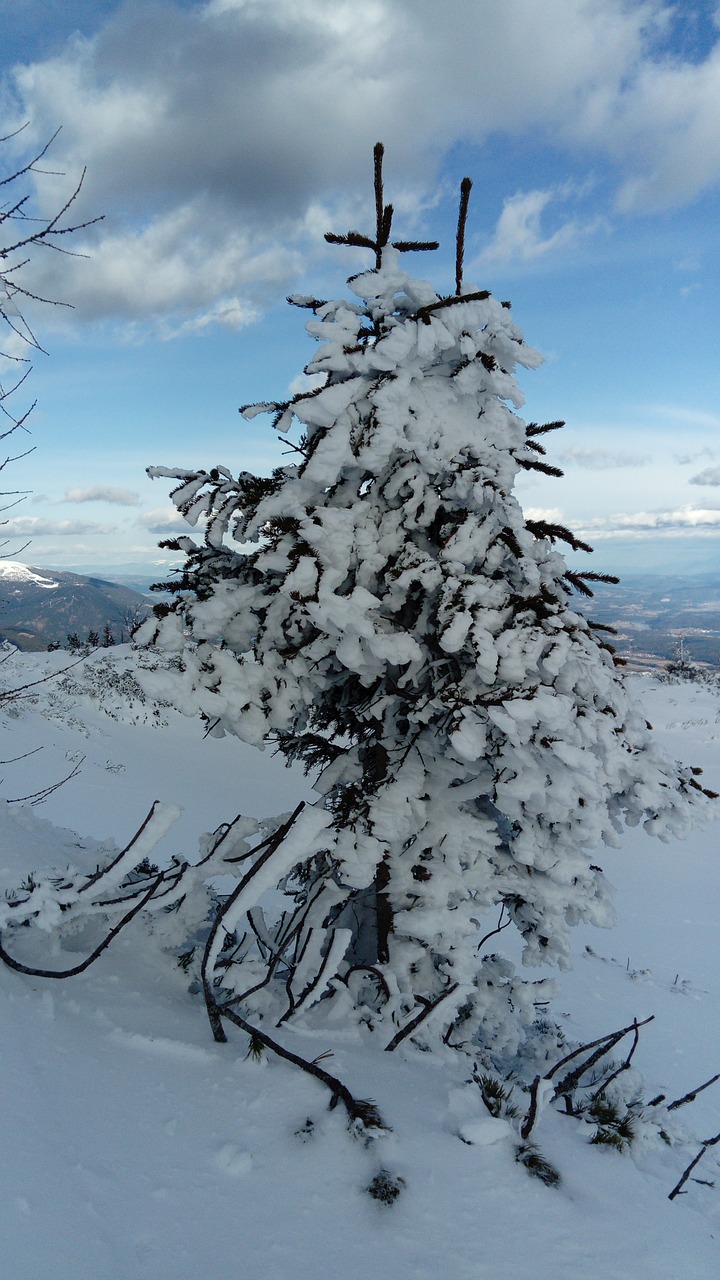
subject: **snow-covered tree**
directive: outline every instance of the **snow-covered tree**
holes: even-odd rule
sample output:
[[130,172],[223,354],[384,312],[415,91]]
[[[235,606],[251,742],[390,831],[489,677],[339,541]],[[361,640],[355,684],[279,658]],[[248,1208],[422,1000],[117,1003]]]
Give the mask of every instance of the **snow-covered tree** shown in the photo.
[[[568,966],[570,928],[582,920],[606,926],[612,917],[610,894],[594,849],[618,842],[624,825],[640,824],[662,839],[685,832],[710,804],[696,773],[665,757],[624,688],[602,629],[573,607],[572,596],[603,575],[571,571],[556,544],[591,551],[563,526],[527,519],[512,489],[521,470],[562,474],[544,461],[544,438],[563,424],[525,425],[513,369],[539,365],[505,304],[463,282],[463,243],[470,183],[462,184],[455,292],[445,297],[404,270],[402,253],[437,246],[391,241],[392,208],[383,203],[381,146],[375,152],[376,235],[327,236],[330,241],[370,249],[376,263],[349,280],[351,299],[291,298],[311,313],[307,328],[320,347],[305,369],[314,382],[290,400],[245,407],[245,418],[267,411],[284,441],[293,433],[297,461],[264,477],[219,466],[207,471],[154,467],[149,474],[176,478],[173,500],[190,525],[204,525],[204,540],[183,536],[165,544],[187,554],[172,606],[159,605],[151,639],[178,657],[177,705],[260,747],[271,745],[316,774],[317,800],[276,830],[218,914],[204,956],[203,981],[216,1030],[225,1009],[267,1026],[319,1017],[367,1024],[390,1050],[407,1036],[514,1056],[547,993],[544,981],[523,981],[496,941],[507,924],[520,931],[524,964]],[[283,913],[262,910],[262,892],[280,886],[285,894]]]

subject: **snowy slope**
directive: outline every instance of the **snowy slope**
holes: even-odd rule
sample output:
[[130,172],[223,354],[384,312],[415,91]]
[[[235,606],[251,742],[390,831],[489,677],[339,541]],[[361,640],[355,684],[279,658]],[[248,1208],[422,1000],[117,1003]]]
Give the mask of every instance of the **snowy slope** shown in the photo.
[[[1,1275],[29,1280],[188,1280],[220,1275],[266,1280],[363,1279],[502,1280],[708,1280],[718,1274],[720,1255],[720,1163],[711,1151],[695,1172],[716,1187],[688,1183],[688,1194],[670,1203],[666,1197],[695,1150],[641,1142],[633,1157],[590,1146],[584,1123],[547,1110],[535,1133],[541,1150],[562,1172],[562,1186],[548,1189],[514,1162],[509,1131],[490,1127],[478,1091],[464,1086],[468,1061],[415,1054],[380,1055],[338,1034],[305,1044],[307,1056],[331,1051],[329,1065],[360,1097],[374,1097],[394,1132],[366,1149],[348,1136],[341,1112],[330,1113],[322,1086],[274,1060],[247,1061],[244,1036],[217,1046],[180,969],[156,964],[157,951],[135,922],[90,970],[70,982],[41,981],[0,969],[3,1162],[0,1168]],[[0,805],[1,888],[17,883],[30,869],[94,859],[108,840],[125,843],[155,798],[184,805],[185,813],[167,842],[177,851],[194,846],[198,834],[241,811],[259,814],[290,809],[307,790],[307,780],[234,740],[204,740],[196,723],[136,700],[131,724],[112,718],[118,695],[104,685],[100,700],[87,698],[77,672],[68,687],[36,686],[37,700],[0,703],[0,757],[4,762],[42,745],[42,752],[3,766],[2,797],[11,798],[53,783],[84,757],[79,774],[39,805]],[[653,1013],[635,1056],[649,1095],[677,1097],[720,1070],[720,942],[716,911],[720,896],[716,826],[681,845],[664,845],[631,831],[622,850],[599,850],[598,857],[618,891],[616,929],[576,931],[576,970],[563,978],[555,1009],[569,1037],[586,1040]],[[706,767],[706,781],[720,791],[720,698],[710,690],[638,681],[649,717],[675,755]],[[720,1131],[720,1082],[676,1115],[701,1140]],[[6,686],[37,678],[63,655],[21,655],[0,667]],[[381,1165],[404,1177],[407,1187],[391,1209],[376,1203],[363,1191]]]
[[14,561],[0,560],[0,584],[17,584],[26,585],[31,584],[43,589],[56,590],[59,583],[53,579],[48,571],[44,576],[40,575],[27,566]]

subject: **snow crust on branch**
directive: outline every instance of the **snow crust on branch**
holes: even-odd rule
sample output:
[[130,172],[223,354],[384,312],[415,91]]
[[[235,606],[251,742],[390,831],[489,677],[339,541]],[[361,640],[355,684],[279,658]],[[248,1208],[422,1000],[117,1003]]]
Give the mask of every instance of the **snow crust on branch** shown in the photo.
[[[606,927],[613,920],[610,890],[591,850],[618,841],[625,823],[665,839],[684,834],[711,804],[692,771],[665,757],[618,677],[612,651],[571,603],[573,588],[589,591],[582,576],[572,575],[555,544],[569,532],[528,522],[512,490],[519,470],[546,467],[540,429],[524,423],[514,369],[541,363],[503,304],[470,288],[447,300],[402,269],[399,251],[386,246],[380,267],[350,279],[355,300],[317,303],[306,327],[320,346],[305,370],[326,382],[286,402],[247,407],[244,415],[270,411],[281,435],[299,427],[298,462],[261,478],[247,472],[151,469],[179,481],[172,498],[190,526],[202,522],[204,540],[177,539],[187,559],[172,608],[145,629],[144,637],[182,658],[171,696],[179,708],[260,747],[270,743],[315,771],[323,819],[280,870],[293,906],[274,936],[223,974],[222,984],[264,1017],[299,1018],[313,967],[336,1013],[395,1031],[447,993],[432,1021],[450,1043],[484,1044],[514,1053],[547,990],[545,982],[523,983],[501,955],[478,953],[478,942],[500,906],[522,935],[524,964],[568,966],[571,928],[582,920]],[[247,967],[269,965],[285,982],[264,982],[248,996]]]

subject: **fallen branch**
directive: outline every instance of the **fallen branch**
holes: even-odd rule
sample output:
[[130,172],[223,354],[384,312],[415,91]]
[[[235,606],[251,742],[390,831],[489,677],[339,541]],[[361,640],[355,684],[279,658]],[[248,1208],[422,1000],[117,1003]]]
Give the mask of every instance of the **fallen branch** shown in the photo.
[[720,1142],[720,1132],[713,1137],[704,1141],[702,1144],[699,1152],[685,1170],[677,1184],[669,1194],[667,1199],[672,1200],[681,1193],[684,1185],[697,1165],[705,1154],[708,1148],[717,1144]]
[[[306,802],[300,802],[287,821],[279,827],[272,837],[254,850],[263,849],[263,853],[254,863],[218,911],[206,941],[201,967],[201,977],[208,1016],[215,1041],[222,1043],[227,1039],[222,1024],[219,1007],[212,992],[212,975],[211,970],[214,965],[218,935],[226,916],[248,885],[276,851],[304,808]],[[226,1008],[222,1011],[230,1015]]]
[[604,1094],[611,1083],[621,1074],[630,1068],[631,1062],[639,1042],[639,1025],[635,1022],[635,1031],[632,1045],[626,1059],[617,1067],[603,1083],[593,1096],[593,1102]]
[[458,983],[452,984],[433,1001],[425,1001],[424,1006],[407,1024],[404,1028],[400,1029],[385,1047],[385,1052],[393,1052],[401,1042],[414,1032],[430,1015],[446,997],[452,994],[457,989]]
[[720,1079],[720,1073],[718,1073],[703,1084],[690,1091],[681,1097],[668,1104],[667,1109],[669,1111],[675,1110],[682,1106],[695,1100],[698,1094]]
[[232,1009],[216,1007],[218,1015],[229,1019],[249,1036],[251,1041],[258,1041],[284,1060],[291,1063],[320,1081],[331,1091],[330,1110],[334,1109],[340,1101],[346,1110],[351,1125],[366,1132],[367,1136],[372,1136],[368,1131],[389,1132],[389,1128],[383,1120],[377,1107],[372,1101],[357,1099],[339,1079],[326,1071],[319,1064],[319,1058],[310,1061],[287,1049],[272,1038],[265,1032],[249,1023]]
[[530,1089],[530,1105],[520,1130],[522,1140],[527,1141],[531,1134],[537,1119],[539,1107],[539,1096],[541,1084],[551,1082],[556,1073],[564,1066],[589,1050],[595,1050],[586,1060],[566,1075],[554,1088],[553,1099],[563,1095],[568,1100],[584,1074],[588,1070],[629,1033],[634,1031],[636,1039],[630,1054],[630,1059],[636,1045],[639,1028],[654,1020],[654,1014],[640,1022],[635,1019],[630,1025],[615,1032],[577,1047],[557,1062],[545,1076],[536,1075]]

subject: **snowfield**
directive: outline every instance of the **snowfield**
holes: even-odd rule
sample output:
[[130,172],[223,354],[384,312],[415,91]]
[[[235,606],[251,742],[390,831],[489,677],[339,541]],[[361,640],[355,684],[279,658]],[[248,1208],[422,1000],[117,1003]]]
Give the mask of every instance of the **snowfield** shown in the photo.
[[[169,960],[159,966],[157,945],[136,920],[87,972],[67,981],[40,980],[0,968],[2,1107],[2,1280],[202,1280],[220,1275],[258,1280],[405,1280],[715,1280],[720,1266],[720,1145],[710,1148],[680,1197],[667,1198],[702,1141],[720,1132],[720,1081],[677,1112],[672,1146],[643,1131],[628,1155],[590,1145],[588,1124],[545,1107],[534,1136],[543,1154],[562,1174],[560,1187],[547,1187],[515,1162],[512,1125],[490,1116],[461,1056],[417,1053],[407,1042],[391,1056],[345,1033],[305,1039],[303,1053],[318,1057],[361,1098],[373,1098],[394,1132],[366,1147],[349,1136],[341,1109],[329,1112],[323,1086],[274,1058],[251,1059],[240,1031],[223,1046],[212,1040],[201,997],[189,994],[185,974]],[[201,724],[143,699],[132,680],[134,657],[125,648],[110,653],[118,675],[103,674],[105,653],[0,705],[1,798],[0,889],[11,889],[33,871],[71,863],[92,869],[103,850],[126,844],[155,799],[182,806],[183,814],[154,857],[193,853],[200,835],[241,812],[257,816],[289,810],[310,791],[303,774],[233,739],[204,739]],[[587,1041],[651,1014],[656,1019],[642,1030],[634,1061],[645,1098],[678,1098],[720,1071],[720,867],[717,824],[681,843],[652,841],[641,829],[628,832],[620,850],[598,849],[597,859],[616,888],[617,924],[613,930],[576,929],[574,970],[562,977],[552,1011],[570,1040]],[[666,749],[683,761],[704,767],[704,783],[720,792],[720,694],[706,687],[635,677],[631,682]],[[14,689],[67,665],[68,654],[9,655],[0,668],[3,688]],[[365,1190],[382,1167],[405,1182],[391,1207],[373,1200]],[[79,935],[77,957],[65,951],[42,956],[51,968],[74,963],[85,951]],[[18,799],[42,792],[77,768],[76,775],[35,804]]]

